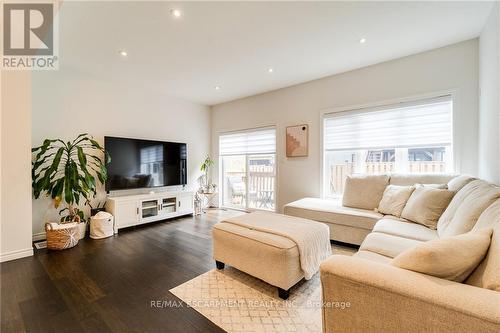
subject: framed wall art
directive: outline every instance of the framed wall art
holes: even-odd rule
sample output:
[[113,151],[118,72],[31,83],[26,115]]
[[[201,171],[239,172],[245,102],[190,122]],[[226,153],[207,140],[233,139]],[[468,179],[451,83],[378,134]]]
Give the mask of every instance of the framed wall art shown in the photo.
[[307,123],[302,125],[290,126],[286,128],[286,157],[304,157],[308,156],[308,127]]

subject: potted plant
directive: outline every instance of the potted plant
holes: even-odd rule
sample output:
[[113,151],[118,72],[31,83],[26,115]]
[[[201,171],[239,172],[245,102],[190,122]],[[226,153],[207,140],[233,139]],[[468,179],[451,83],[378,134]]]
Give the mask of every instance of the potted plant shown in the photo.
[[205,182],[203,191],[206,192],[210,192],[211,190],[211,181],[209,177],[209,173],[211,168],[214,164],[214,162],[211,158],[210,155],[207,155],[206,158],[202,164],[200,168],[201,171],[204,172],[204,180]]
[[[97,181],[103,184],[107,178],[106,164],[110,161],[109,154],[89,135],[85,133],[79,135],[72,141],[65,142],[60,139],[46,139],[41,146],[32,149],[34,156],[32,164],[32,185],[35,199],[44,194],[52,198],[55,208],[59,207],[62,201],[66,207],[59,211],[60,223],[77,222],[85,222],[83,211],[77,207],[82,199],[86,205],[96,194]],[[80,223],[81,238],[85,236],[86,223]],[[104,161],[100,156],[104,155]]]

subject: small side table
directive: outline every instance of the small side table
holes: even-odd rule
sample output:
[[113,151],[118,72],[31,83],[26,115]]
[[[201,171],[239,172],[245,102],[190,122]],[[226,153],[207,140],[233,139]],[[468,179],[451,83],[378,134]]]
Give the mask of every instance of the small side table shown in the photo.
[[202,209],[204,213],[210,208],[218,208],[218,204],[217,200],[218,196],[218,192],[197,192],[201,199]]

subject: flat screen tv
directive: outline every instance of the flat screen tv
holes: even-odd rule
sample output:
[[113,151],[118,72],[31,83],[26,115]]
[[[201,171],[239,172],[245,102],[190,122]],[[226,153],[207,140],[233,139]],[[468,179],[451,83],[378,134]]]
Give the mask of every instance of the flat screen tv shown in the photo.
[[185,143],[166,142],[158,141],[126,138],[110,137],[106,136],[104,139],[105,149],[110,155],[111,161],[107,166],[108,177],[105,185],[106,191],[146,188],[180,185],[185,185],[187,181],[187,147]]

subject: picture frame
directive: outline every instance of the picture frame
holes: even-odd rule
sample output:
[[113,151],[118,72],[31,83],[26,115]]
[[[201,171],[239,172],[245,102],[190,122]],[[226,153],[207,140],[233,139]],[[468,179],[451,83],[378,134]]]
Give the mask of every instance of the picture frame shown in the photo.
[[290,126],[286,127],[286,157],[308,157],[308,124],[302,124],[300,125]]

